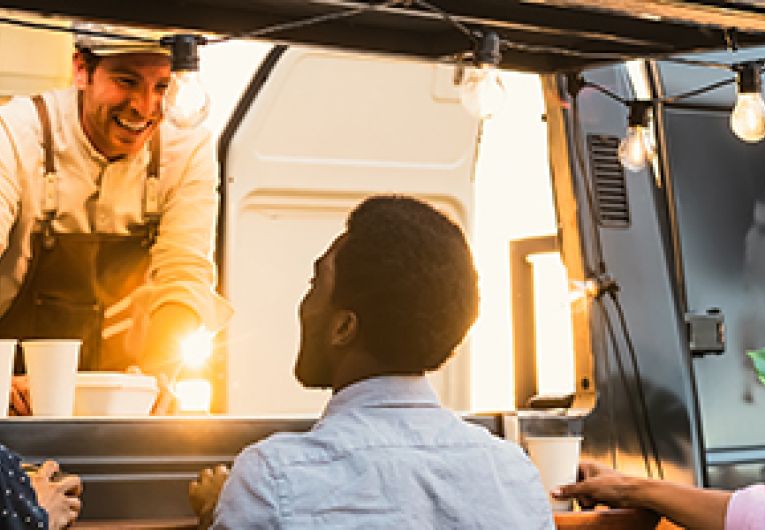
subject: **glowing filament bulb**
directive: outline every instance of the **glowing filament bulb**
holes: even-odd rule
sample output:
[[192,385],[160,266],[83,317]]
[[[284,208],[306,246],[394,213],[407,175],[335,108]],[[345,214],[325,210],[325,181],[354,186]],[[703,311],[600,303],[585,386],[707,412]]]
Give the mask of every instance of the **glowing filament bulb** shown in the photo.
[[183,128],[190,128],[198,125],[209,115],[210,105],[210,98],[202,84],[197,71],[178,71],[173,73],[173,77],[167,95],[167,117],[177,126]]
[[765,102],[759,92],[753,93],[744,93],[740,92],[737,97],[737,101],[730,117],[730,125],[733,131],[741,140],[752,143],[758,142],[765,138]]
[[638,171],[644,168],[649,160],[652,160],[655,155],[655,148],[649,131],[644,126],[633,126],[629,128],[627,136],[621,141],[618,150],[618,156],[620,161],[625,168],[631,171]]
[[765,137],[765,103],[762,98],[761,91],[761,63],[756,61],[733,65],[737,75],[737,101],[730,117],[730,125],[734,133],[742,140],[751,143],[758,142]]
[[648,161],[652,159],[657,152],[648,126],[649,122],[649,113],[653,103],[649,100],[636,100],[629,103],[628,131],[626,136],[620,143],[618,147],[618,156],[623,167],[630,171],[638,171],[645,167]]
[[503,109],[508,97],[508,92],[498,70],[493,67],[487,65],[477,68],[466,68],[463,74],[463,78],[459,88],[460,96],[462,103],[471,114],[480,118],[489,118],[497,115]]

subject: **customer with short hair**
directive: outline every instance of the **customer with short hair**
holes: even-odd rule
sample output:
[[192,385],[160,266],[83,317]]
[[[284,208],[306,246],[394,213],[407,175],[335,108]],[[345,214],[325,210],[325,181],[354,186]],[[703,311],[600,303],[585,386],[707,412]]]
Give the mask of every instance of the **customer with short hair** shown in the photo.
[[[320,419],[308,433],[279,433],[245,449],[237,458],[217,504],[212,525],[216,529],[281,528],[501,528],[505,530],[550,530],[554,528],[549,504],[535,468],[515,444],[496,438],[479,426],[468,424],[441,405],[425,376],[449,359],[477,316],[479,298],[476,273],[469,247],[460,228],[432,207],[409,197],[388,196],[368,198],[349,215],[346,230],[315,263],[309,291],[300,305],[301,341],[294,374],[307,388],[332,388],[333,395]],[[198,508],[215,504],[204,500],[215,496],[221,475],[207,470],[191,487],[192,503]]]

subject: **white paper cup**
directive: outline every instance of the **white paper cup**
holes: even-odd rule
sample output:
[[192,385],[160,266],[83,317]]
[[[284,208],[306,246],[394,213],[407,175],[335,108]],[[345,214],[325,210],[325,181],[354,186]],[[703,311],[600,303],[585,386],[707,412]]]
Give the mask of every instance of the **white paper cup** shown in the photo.
[[[562,485],[575,482],[577,478],[577,472],[582,436],[526,436],[525,441],[529,456],[539,471],[542,484],[549,497],[550,491]],[[568,511],[572,509],[572,502],[568,500],[561,500],[550,498],[553,511]]]
[[0,342],[0,417],[6,417],[8,413],[9,401],[11,387],[13,367],[17,343],[16,339],[2,339]]
[[24,359],[29,380],[31,405],[34,416],[69,416],[73,415],[76,376],[81,340],[24,340],[22,344]]

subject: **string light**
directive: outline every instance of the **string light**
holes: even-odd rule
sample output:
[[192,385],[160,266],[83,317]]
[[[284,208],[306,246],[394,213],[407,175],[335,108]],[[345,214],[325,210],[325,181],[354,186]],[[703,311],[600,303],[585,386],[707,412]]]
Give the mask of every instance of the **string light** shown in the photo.
[[628,131],[626,136],[620,143],[618,149],[618,156],[620,161],[625,168],[633,172],[642,170],[649,161],[655,157],[656,151],[649,127],[649,113],[653,103],[649,100],[637,100],[629,103]]
[[199,66],[198,45],[206,44],[206,39],[200,35],[179,34],[163,37],[160,42],[162,46],[172,49],[172,66],[173,76],[165,100],[165,111],[167,118],[180,128],[190,128],[198,125],[209,115],[210,105],[210,98],[199,77]]
[[762,97],[761,90],[761,64],[757,62],[747,62],[735,67],[737,78],[737,101],[730,117],[730,126],[734,133],[742,140],[751,143],[760,142],[765,136],[765,102]]
[[[458,60],[471,56],[473,66],[459,65],[455,77],[465,108],[481,118],[495,116],[503,107],[507,98],[507,90],[497,68],[501,61],[503,49],[535,54],[548,53],[562,56],[613,62],[625,61],[634,57],[613,53],[589,52],[553,46],[513,42],[492,31],[479,32],[470,28],[448,12],[424,0],[386,0],[338,12],[270,26],[209,40],[199,35],[182,34],[163,37],[159,44],[171,48],[173,56],[173,79],[166,102],[166,115],[179,127],[192,127],[204,120],[209,112],[210,98],[199,79],[198,45],[209,43],[223,42],[232,38],[252,38],[313,25],[331,20],[362,15],[368,12],[415,5],[438,15],[474,43],[474,50],[466,54],[458,54]],[[734,65],[680,58],[659,54],[653,58],[684,64],[735,70],[738,87],[737,102],[730,119],[732,129],[737,136],[746,142],[757,142],[765,138],[765,103],[762,98],[760,74],[765,58]],[[628,169],[643,167],[655,153],[652,137],[644,125],[632,124],[620,150],[620,158]],[[62,32],[79,32],[73,29],[43,22],[31,21],[1,16],[0,22],[39,29]],[[682,94],[653,100],[653,103],[667,103],[708,92],[734,81],[726,80]],[[93,35],[109,38],[147,42],[157,42],[153,39],[108,32],[88,31]],[[582,80],[582,86],[593,87],[623,104],[631,106],[629,114],[633,115],[632,103],[591,82]],[[725,40],[727,48],[737,49]]]
[[497,34],[493,32],[487,32],[477,41],[475,50],[473,54],[473,66],[466,67],[459,65],[456,73],[455,82],[458,86],[462,103],[469,112],[475,116],[482,119],[496,116],[503,108],[507,100],[508,92],[497,68],[501,59],[500,40]]

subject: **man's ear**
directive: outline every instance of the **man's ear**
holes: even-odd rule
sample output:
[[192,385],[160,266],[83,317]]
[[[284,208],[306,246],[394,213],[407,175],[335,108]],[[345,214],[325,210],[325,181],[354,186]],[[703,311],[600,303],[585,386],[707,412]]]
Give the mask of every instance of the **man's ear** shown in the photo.
[[89,79],[89,74],[84,60],[82,56],[79,52],[75,52],[73,57],[72,68],[73,79],[75,86],[78,90],[82,90],[87,86]]
[[347,310],[340,310],[335,313],[332,321],[331,340],[331,345],[338,347],[343,347],[348,345],[356,338],[358,331],[358,318],[354,312]]

